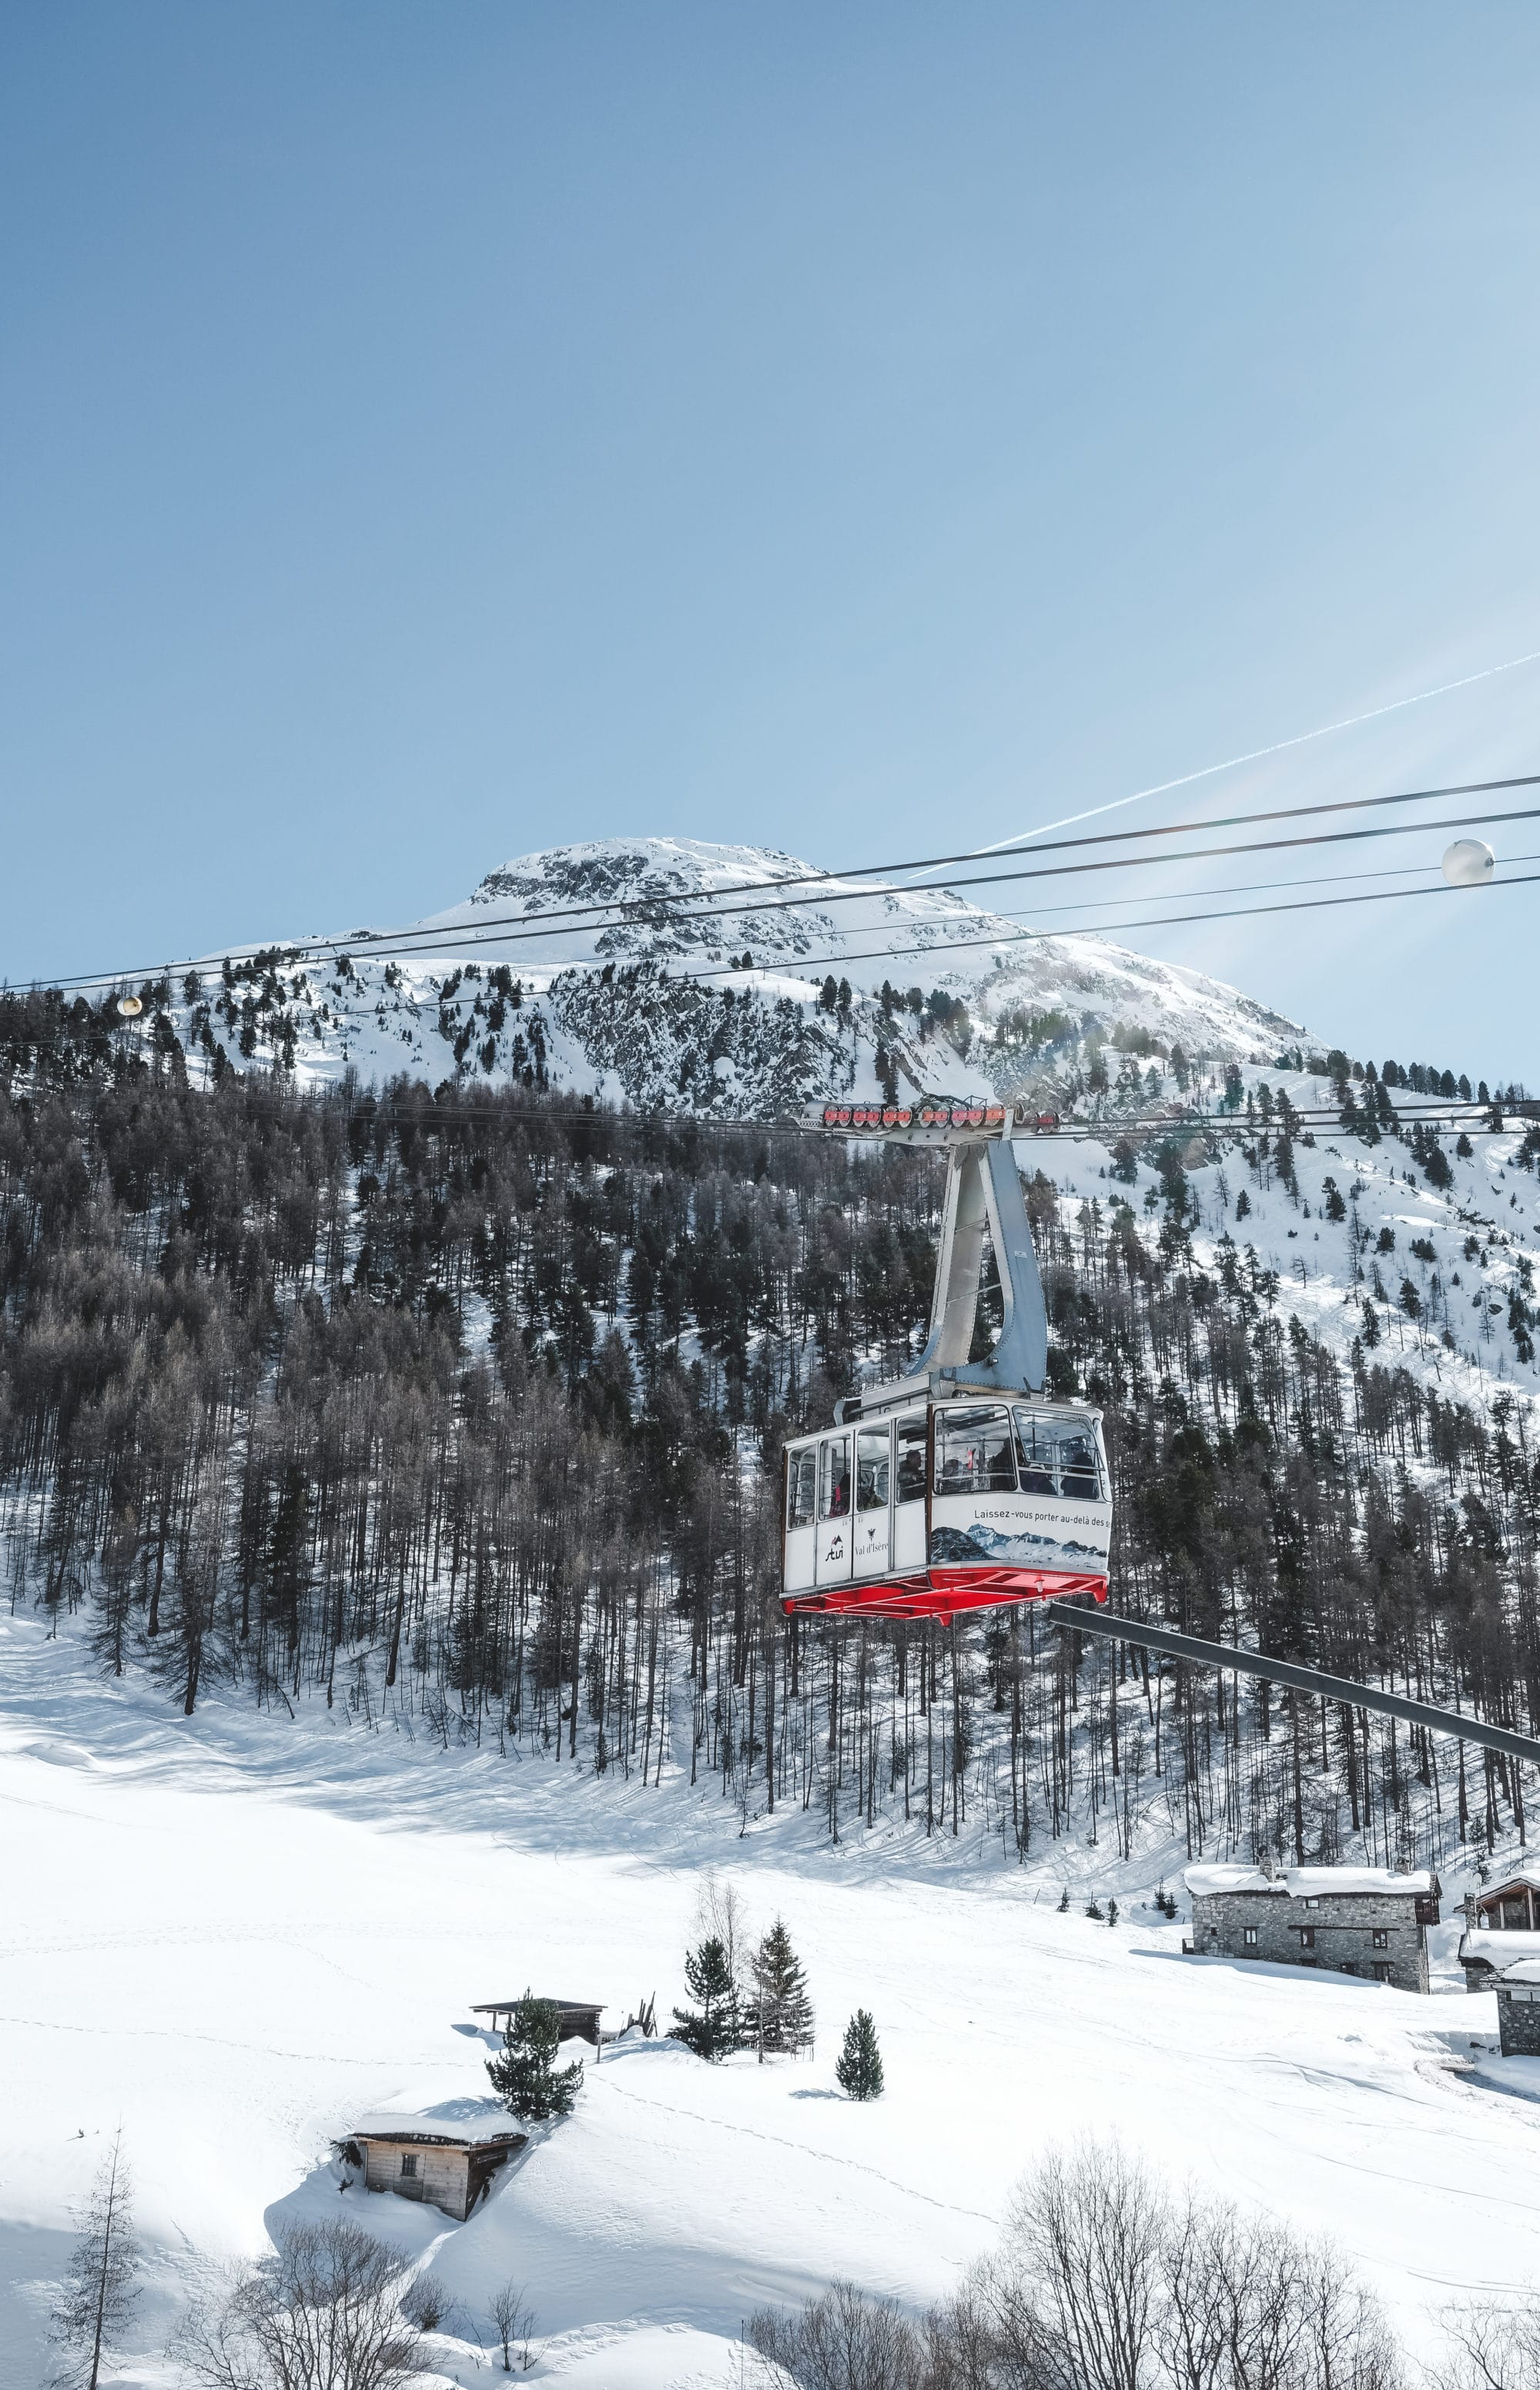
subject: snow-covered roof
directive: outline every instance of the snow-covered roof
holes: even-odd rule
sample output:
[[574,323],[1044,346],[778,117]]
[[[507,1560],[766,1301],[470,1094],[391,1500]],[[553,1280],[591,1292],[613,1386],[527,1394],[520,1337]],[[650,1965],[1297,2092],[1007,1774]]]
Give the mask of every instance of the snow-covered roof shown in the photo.
[[1429,1870],[1403,1874],[1374,1867],[1304,1866],[1283,1870],[1270,1877],[1259,1868],[1238,1865],[1200,1865],[1187,1869],[1184,1882],[1192,1896],[1231,1893],[1258,1894],[1300,1898],[1375,1894],[1428,1896],[1435,1891],[1436,1881]]
[[354,2125],[347,2138],[375,2138],[445,2143],[454,2146],[480,2146],[507,2139],[523,2140],[526,2137],[506,2112],[498,2111],[479,2115],[447,2118],[419,2112],[380,2111],[369,2112]]
[[1531,1957],[1523,1960],[1503,1971],[1501,1981],[1506,1984],[1540,1985],[1540,1957]]
[[1499,1972],[1523,1960],[1540,1957],[1540,1932],[1516,1931],[1468,1931],[1461,1935],[1457,1954],[1460,1964],[1484,1962]]
[[1479,1906],[1483,1906],[1518,1888],[1530,1887],[1540,1893],[1540,1870],[1520,1869],[1502,1878],[1500,1882],[1486,1886],[1477,1887],[1474,1895]]

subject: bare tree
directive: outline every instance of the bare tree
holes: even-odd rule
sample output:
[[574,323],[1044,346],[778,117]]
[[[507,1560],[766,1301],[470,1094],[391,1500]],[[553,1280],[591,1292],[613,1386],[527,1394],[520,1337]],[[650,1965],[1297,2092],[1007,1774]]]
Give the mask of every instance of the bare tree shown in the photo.
[[1047,2351],[1061,2352],[1067,2378],[1089,2390],[1145,2390],[1156,2378],[1152,2342],[1160,2283],[1158,2262],[1169,2230],[1169,2202],[1152,2176],[1116,2141],[1085,2140],[1067,2152],[1052,2151],[1014,2195],[1001,2252],[982,2268],[982,2289],[995,2310],[1004,2347],[1021,2380],[1047,2379]]
[[702,1873],[697,1895],[696,1925],[703,1937],[713,1937],[721,1943],[733,1983],[741,1989],[746,1982],[751,1959],[750,1939],[751,1932],[745,1904],[731,1879],[722,1875],[713,1866],[708,1866]]
[[194,2309],[173,2350],[197,2381],[212,2390],[395,2390],[429,2371],[421,2332],[400,2306],[411,2263],[350,2222],[296,2225],[282,2236],[273,2255],[237,2269],[220,2306]]
[[1436,2370],[1432,2377],[1442,2390],[1530,2390],[1540,2378],[1540,2301],[1532,2290],[1520,2304],[1489,2299],[1469,2303],[1456,2310],[1448,2324],[1457,2355]]
[[140,2294],[137,2280],[142,2254],[133,2223],[131,2171],[122,2151],[121,2127],[101,2162],[89,2198],[75,2217],[79,2230],[62,2291],[51,2319],[52,2337],[64,2349],[63,2371],[58,2378],[96,2390],[102,2358],[131,2318]]
[[[1285,2223],[1192,2191],[1179,2202],[1115,2142],[1084,2141],[1047,2156],[1016,2193],[1000,2249],[976,2266],[954,2297],[918,2321],[843,2283],[790,2317],[762,2310],[750,2323],[749,2341],[776,2372],[776,2390],[1403,2390],[1401,2358],[1378,2305],[1330,2244],[1303,2238]],[[1473,2364],[1448,2375],[1440,2390],[1534,2390],[1537,2319],[1506,2310],[1473,2309],[1463,2344]]]
[[512,2372],[516,2345],[520,2371],[530,2371],[535,2360],[531,2344],[534,2327],[534,2315],[524,2296],[523,2288],[509,2279],[496,2289],[490,2303],[490,2312],[501,2350],[504,2372]]
[[748,2338],[758,2355],[800,2390],[924,2390],[923,2353],[920,2335],[894,2302],[868,2297],[849,2281],[836,2281],[826,2294],[809,2303],[793,2317],[769,2309],[757,2310],[748,2324]]

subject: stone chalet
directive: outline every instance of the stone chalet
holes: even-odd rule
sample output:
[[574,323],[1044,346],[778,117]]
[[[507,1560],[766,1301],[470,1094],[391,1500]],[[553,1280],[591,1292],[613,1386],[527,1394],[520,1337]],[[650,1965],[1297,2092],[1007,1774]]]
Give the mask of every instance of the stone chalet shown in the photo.
[[1540,2056],[1540,1959],[1526,1959],[1507,1970],[1497,1981],[1496,1990],[1501,2055]]
[[1429,1871],[1400,1874],[1374,1867],[1306,1866],[1277,1871],[1242,1866],[1200,1865],[1187,1869],[1185,1880],[1193,1906],[1192,1937],[1183,1947],[1192,1954],[1293,1964],[1345,1973],[1425,1994],[1429,1991],[1426,1927],[1439,1922],[1440,1883]]
[[1498,1883],[1468,1895],[1465,1901],[1466,1927],[1457,1951],[1469,1991],[1476,1993],[1491,1990],[1495,1980],[1521,1961],[1540,1957],[1540,1873],[1522,1871]]
[[527,2142],[529,2135],[513,2127],[506,2114],[454,2121],[424,2114],[383,2112],[366,2115],[350,2135],[334,2145],[346,2165],[361,2173],[368,2191],[387,2191],[437,2206],[459,2222],[464,2220],[487,2191],[494,2176]]

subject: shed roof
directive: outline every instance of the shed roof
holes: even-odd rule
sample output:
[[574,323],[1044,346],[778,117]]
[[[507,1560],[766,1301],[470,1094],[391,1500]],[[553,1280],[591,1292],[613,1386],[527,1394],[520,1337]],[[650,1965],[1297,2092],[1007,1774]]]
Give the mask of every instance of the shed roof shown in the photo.
[[[606,2004],[584,2000],[565,1999],[547,1995],[536,1996],[562,2011],[602,2014]],[[497,2012],[517,2007],[526,1995],[472,2005],[470,2012],[474,2014]]]
[[1506,1984],[1540,1985],[1540,1958],[1527,1958],[1503,1971],[1501,1981]]
[[1198,1865],[1186,1870],[1185,1882],[1188,1894],[1196,1896],[1238,1893],[1301,1898],[1313,1898],[1371,1894],[1387,1894],[1408,1896],[1436,1896],[1440,1889],[1437,1878],[1426,1870],[1403,1874],[1374,1867],[1303,1866],[1267,1876],[1261,1869],[1238,1865]]
[[474,2148],[507,2142],[521,2144],[528,2138],[503,2111],[481,2116],[449,2119],[414,2112],[379,2111],[370,2112],[356,2123],[348,2138],[417,2141],[456,2147]]

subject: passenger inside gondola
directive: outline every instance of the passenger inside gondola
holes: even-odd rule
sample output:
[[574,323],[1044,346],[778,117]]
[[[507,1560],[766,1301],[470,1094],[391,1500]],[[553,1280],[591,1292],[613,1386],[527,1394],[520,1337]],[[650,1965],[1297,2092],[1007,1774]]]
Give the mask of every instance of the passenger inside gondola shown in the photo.
[[1093,1500],[1098,1498],[1099,1486],[1096,1447],[1092,1434],[1072,1424],[1060,1430],[1059,1481],[1061,1494],[1068,1498]]
[[1016,1439],[1016,1455],[1020,1486],[1022,1492],[1052,1497],[1057,1491],[1053,1471],[1055,1455],[1051,1428],[1035,1420],[1030,1412],[1019,1409],[1014,1414]]
[[858,1458],[856,1497],[858,1510],[864,1511],[878,1509],[885,1510],[888,1502],[890,1466],[887,1455],[885,1449],[879,1454],[867,1455],[864,1450]]
[[1004,1407],[938,1412],[936,1491],[945,1495],[1014,1490],[1016,1479],[1008,1416]]
[[850,1509],[849,1437],[844,1435],[825,1439],[820,1449],[820,1514],[825,1520],[847,1516]]
[[901,1504],[924,1498],[926,1490],[926,1425],[924,1416],[903,1418],[898,1423],[897,1499]]

